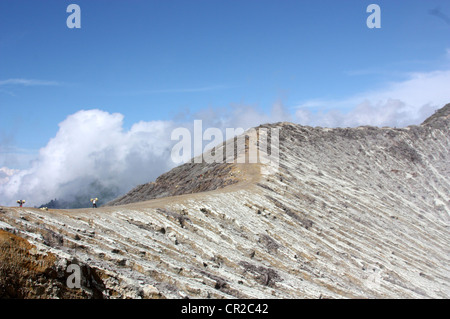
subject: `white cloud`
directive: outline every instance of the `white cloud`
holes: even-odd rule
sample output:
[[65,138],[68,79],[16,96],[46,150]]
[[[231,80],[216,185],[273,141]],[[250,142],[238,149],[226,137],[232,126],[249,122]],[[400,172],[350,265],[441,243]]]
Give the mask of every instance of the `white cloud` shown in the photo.
[[15,169],[10,169],[6,167],[1,167],[0,170],[0,184],[4,184],[8,182],[11,176],[18,173],[20,171]]
[[26,149],[12,146],[8,145],[9,141],[0,140],[0,165],[5,167],[12,166],[18,169],[29,167],[31,161],[35,159],[38,153],[38,150]]
[[170,160],[170,153],[171,147],[170,134],[173,124],[169,122],[158,121],[148,122],[140,122],[133,125],[129,131],[123,131],[123,115],[116,113],[112,114],[99,110],[83,110],[69,116],[59,124],[59,132],[40,151],[38,156],[29,169],[15,171],[2,168],[0,187],[1,205],[12,205],[19,197],[26,199],[30,205],[40,205],[54,198],[70,200],[80,195],[97,196],[89,193],[97,191],[93,185],[100,185],[102,189],[123,193],[138,184],[148,182],[173,166]]
[[[189,129],[193,138],[193,120],[181,119],[177,123],[170,121],[137,122],[126,132],[123,128],[123,115],[118,113],[110,113],[96,109],[94,110],[81,110],[69,116],[59,124],[59,131],[39,152],[29,169],[13,170],[3,167],[0,176],[0,205],[10,205],[20,198],[27,200],[28,205],[40,205],[56,198],[70,201],[79,196],[86,196],[87,202],[91,196],[98,196],[94,192],[101,190],[114,192],[113,197],[126,192],[137,185],[149,182],[176,165],[171,158],[172,146],[179,141],[171,141],[171,132],[177,127],[185,127]],[[284,120],[287,115],[281,103],[275,103],[269,115],[247,106],[234,106],[231,112],[210,109],[194,114],[193,119],[203,119],[203,131],[210,127],[216,127],[224,131],[227,127],[245,129],[264,123]],[[210,142],[204,141],[202,149]]]
[[[403,127],[408,125],[419,124],[437,109],[450,102],[450,70],[422,73],[411,73],[405,81],[389,83],[385,88],[374,91],[365,92],[342,100],[329,101],[317,99],[305,102],[298,106],[295,115],[297,121],[301,124],[306,125],[330,127],[352,127],[362,125],[385,126]],[[314,112],[314,108],[319,110]]]
[[292,115],[286,110],[281,101],[277,101],[272,106],[269,112],[265,112],[257,107],[253,106],[238,104],[233,105],[227,108],[217,109],[205,109],[195,114],[194,118],[202,119],[205,125],[209,127],[216,127],[224,130],[227,128],[241,128],[246,129],[260,125],[260,124],[287,121],[292,121],[293,119]]
[[11,78],[13,79],[1,80],[0,82],[0,86],[11,85],[36,86],[55,86],[60,85],[60,83],[55,81],[38,80],[34,79],[33,79]]
[[[154,180],[158,176],[176,165],[171,160],[171,148],[177,141],[170,140],[171,132],[177,127],[187,127],[192,133],[193,119],[203,119],[203,130],[209,127],[219,128],[223,131],[227,128],[241,128],[245,129],[267,123],[290,121],[305,125],[331,127],[350,127],[362,125],[387,126],[401,127],[413,124],[419,124],[435,110],[450,102],[450,70],[424,73],[411,73],[405,81],[391,83],[383,89],[366,92],[341,100],[331,101],[317,99],[308,101],[297,108],[293,114],[286,111],[281,102],[275,103],[270,111],[265,112],[253,106],[235,105],[230,108],[216,109],[205,109],[195,114],[190,114],[176,123],[172,121],[137,122],[126,132],[123,127],[123,115],[99,110],[83,110],[69,116],[59,124],[59,132],[40,150],[36,159],[28,169],[11,170],[6,167],[0,168],[0,205],[12,205],[18,198],[23,198],[31,205],[40,205],[54,198],[70,200],[77,196],[96,196],[95,192],[100,189],[111,190],[114,194],[127,192],[134,186]],[[203,147],[210,142],[204,141]]]

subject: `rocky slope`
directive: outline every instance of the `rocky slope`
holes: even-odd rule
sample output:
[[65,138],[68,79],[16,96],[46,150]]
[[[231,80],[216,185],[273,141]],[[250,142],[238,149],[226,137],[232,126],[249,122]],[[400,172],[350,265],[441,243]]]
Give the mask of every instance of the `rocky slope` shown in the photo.
[[[1,297],[88,298],[392,298],[450,298],[450,103],[420,125],[400,129],[367,127],[336,129],[306,127],[289,123],[280,123],[262,126],[280,128],[279,166],[256,164],[185,164],[164,175],[153,183],[140,186],[113,203],[117,205],[91,209],[45,211],[31,208],[0,208],[0,291]],[[67,289],[67,265],[76,263],[82,270],[81,288]],[[17,275],[5,276],[15,270]]]
[[[236,159],[239,155],[237,137],[225,142],[213,148],[212,152],[217,152],[222,155],[220,163],[206,163],[201,156],[199,161],[198,157],[194,158],[189,162],[179,166],[160,176],[153,182],[137,186],[126,194],[109,202],[104,206],[114,206],[146,201],[157,198],[196,193],[220,189],[249,179],[255,180],[259,178],[259,168],[238,164]],[[249,137],[243,143],[244,148],[241,153],[248,151]],[[236,163],[230,164],[226,154],[232,154],[230,156]],[[232,150],[227,153],[227,148]],[[254,179],[256,173],[258,176]]]

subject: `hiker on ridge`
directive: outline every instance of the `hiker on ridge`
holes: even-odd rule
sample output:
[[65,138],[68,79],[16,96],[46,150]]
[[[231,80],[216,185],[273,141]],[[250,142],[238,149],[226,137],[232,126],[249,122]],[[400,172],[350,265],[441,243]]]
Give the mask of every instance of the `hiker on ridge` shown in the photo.
[[93,208],[97,208],[97,204],[96,204],[98,200],[98,198],[93,198],[95,199],[91,199],[91,200],[93,207]]

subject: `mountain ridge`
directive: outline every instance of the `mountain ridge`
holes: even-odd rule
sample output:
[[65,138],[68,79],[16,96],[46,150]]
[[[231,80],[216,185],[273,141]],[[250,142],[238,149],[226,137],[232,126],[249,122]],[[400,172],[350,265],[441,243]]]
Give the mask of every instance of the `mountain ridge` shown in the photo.
[[[170,172],[148,188],[160,197],[149,200],[136,191],[135,202],[124,202],[116,206],[102,206],[97,209],[47,210],[0,207],[0,228],[9,235],[0,237],[0,270],[6,273],[14,269],[15,261],[10,259],[14,236],[26,239],[30,245],[17,256],[28,263],[51,255],[54,264],[47,264],[46,269],[31,267],[22,274],[24,287],[32,280],[38,289],[28,291],[27,297],[63,298],[69,295],[84,298],[448,298],[450,294],[450,166],[449,104],[419,125],[402,128],[378,128],[369,126],[336,129],[307,127],[285,122],[259,126],[264,128],[279,127],[279,164],[187,164]],[[68,275],[63,269],[74,262],[83,268],[82,287],[74,294],[63,285]],[[20,295],[20,290],[11,290],[12,284],[4,279],[0,284],[0,296]],[[213,180],[216,170],[223,173],[219,179],[225,186]],[[184,180],[182,192],[175,185]]]
[[[153,182],[139,185],[125,194],[105,204],[105,206],[113,206],[127,204],[170,196],[214,190],[222,188],[239,182],[245,173],[245,166],[240,166],[236,164],[220,163],[206,164],[205,162],[201,163],[194,163],[192,159],[191,161],[176,167],[168,172],[161,175]],[[315,142],[315,138],[327,138],[333,143],[334,135],[358,139],[364,138],[364,133],[369,134],[388,134],[395,137],[396,133],[406,130],[413,132],[421,131],[423,127],[445,126],[445,122],[448,123],[450,115],[450,103],[437,111],[420,125],[413,125],[406,128],[390,128],[386,127],[382,128],[370,126],[361,126],[354,128],[328,128],[304,126],[288,122],[281,122],[270,124],[264,124],[257,127],[256,130],[262,128],[269,129],[274,127],[287,128],[298,128],[297,132],[304,132],[308,131],[317,132],[323,132],[322,136],[314,136],[311,142]],[[421,161],[414,149],[404,143],[400,143],[391,148],[392,152],[398,152],[400,156],[405,156],[414,161]],[[236,142],[236,137],[219,145],[215,149],[226,152],[226,147],[235,147],[231,142]],[[301,133],[297,135],[299,142],[304,138]],[[246,151],[248,151],[248,140],[247,147]]]

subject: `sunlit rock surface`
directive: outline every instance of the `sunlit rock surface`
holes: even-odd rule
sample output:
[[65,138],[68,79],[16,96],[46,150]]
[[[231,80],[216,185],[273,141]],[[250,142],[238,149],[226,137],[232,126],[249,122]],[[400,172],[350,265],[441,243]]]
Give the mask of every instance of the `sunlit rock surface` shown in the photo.
[[[96,209],[52,210],[0,207],[0,297],[49,298],[450,298],[450,148],[449,127],[450,105],[446,105],[421,125],[398,129],[369,127],[331,129],[306,127],[289,123],[279,123],[262,126],[279,128],[279,165],[245,164],[185,164],[163,175],[155,182],[139,186],[107,206]],[[78,264],[82,270],[81,288],[67,288],[69,274],[65,269],[69,264]]]

